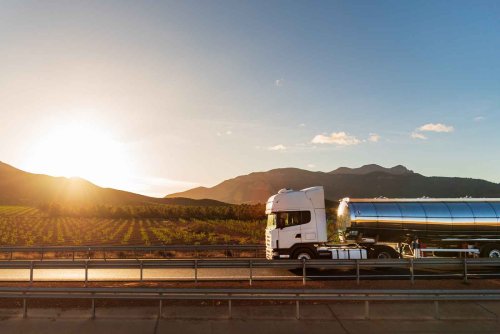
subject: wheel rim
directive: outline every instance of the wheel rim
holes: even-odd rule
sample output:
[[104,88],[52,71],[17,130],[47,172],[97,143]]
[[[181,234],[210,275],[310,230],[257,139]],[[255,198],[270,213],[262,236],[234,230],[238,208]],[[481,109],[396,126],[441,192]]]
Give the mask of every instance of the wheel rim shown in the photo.
[[311,259],[311,256],[307,253],[300,253],[299,255],[298,253],[297,259],[302,260],[302,259],[309,260]]
[[494,250],[490,250],[489,255],[490,258],[500,258],[500,250],[498,249],[492,249]]

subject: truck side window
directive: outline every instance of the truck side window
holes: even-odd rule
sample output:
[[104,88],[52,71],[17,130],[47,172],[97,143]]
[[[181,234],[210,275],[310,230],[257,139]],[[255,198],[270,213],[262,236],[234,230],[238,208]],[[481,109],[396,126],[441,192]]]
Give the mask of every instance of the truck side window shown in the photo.
[[309,223],[311,220],[311,215],[310,211],[287,211],[285,212],[281,212],[277,213],[277,227],[282,228],[290,226],[294,226]]
[[301,211],[301,224],[305,224],[310,222],[311,220],[311,212],[309,211]]

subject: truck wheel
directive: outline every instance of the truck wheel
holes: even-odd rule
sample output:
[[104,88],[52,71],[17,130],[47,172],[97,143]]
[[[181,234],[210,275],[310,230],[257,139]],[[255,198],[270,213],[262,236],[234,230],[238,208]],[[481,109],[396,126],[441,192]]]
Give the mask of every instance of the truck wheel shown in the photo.
[[299,249],[298,250],[294,252],[293,258],[296,259],[303,260],[301,259],[309,260],[314,258],[314,256],[310,249]]
[[491,244],[493,245],[488,245],[484,246],[483,251],[482,249],[481,255],[482,257],[493,258],[500,258],[500,245],[498,244]]
[[369,258],[382,259],[399,258],[399,254],[393,249],[391,247],[385,246],[380,246],[378,247],[376,246],[371,250]]

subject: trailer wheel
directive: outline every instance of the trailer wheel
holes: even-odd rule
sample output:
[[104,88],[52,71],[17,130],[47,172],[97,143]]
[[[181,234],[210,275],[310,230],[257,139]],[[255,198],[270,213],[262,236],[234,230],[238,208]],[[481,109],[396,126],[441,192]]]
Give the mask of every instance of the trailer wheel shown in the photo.
[[301,249],[296,250],[293,255],[293,258],[296,259],[303,260],[301,259],[309,260],[314,258],[314,256],[310,249],[301,248]]
[[382,259],[399,258],[400,257],[398,253],[395,250],[388,246],[374,246],[370,251],[369,257],[372,258],[378,259]]
[[484,246],[483,251],[482,249],[481,255],[482,257],[493,258],[500,258],[500,245],[498,244],[491,244],[493,245],[488,245]]

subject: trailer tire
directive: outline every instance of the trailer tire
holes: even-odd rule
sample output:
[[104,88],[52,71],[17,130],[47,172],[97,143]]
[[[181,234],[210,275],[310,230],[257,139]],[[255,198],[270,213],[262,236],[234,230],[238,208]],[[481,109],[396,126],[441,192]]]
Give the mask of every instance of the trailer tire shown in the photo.
[[399,253],[395,251],[395,250],[388,246],[375,246],[369,250],[369,258],[378,259],[379,259],[401,258],[400,257]]
[[500,244],[487,244],[489,245],[485,245],[481,251],[481,257],[492,258],[500,258]]
[[297,249],[293,254],[293,259],[297,259],[302,260],[302,259],[309,260],[314,258],[314,254],[313,253],[310,249],[304,248],[299,248],[301,249]]

